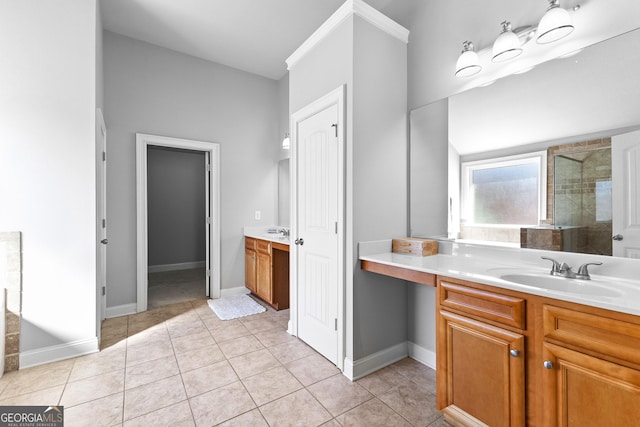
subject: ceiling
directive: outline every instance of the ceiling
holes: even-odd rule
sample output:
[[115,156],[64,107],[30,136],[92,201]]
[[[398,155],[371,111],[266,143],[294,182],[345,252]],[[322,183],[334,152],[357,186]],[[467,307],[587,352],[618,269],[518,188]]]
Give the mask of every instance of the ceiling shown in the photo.
[[[124,0],[101,0],[101,15],[104,29],[113,32],[187,54],[273,79],[279,79],[286,74],[285,60],[326,20],[343,4],[343,0]],[[369,4],[401,24],[405,24],[415,0],[366,0]]]

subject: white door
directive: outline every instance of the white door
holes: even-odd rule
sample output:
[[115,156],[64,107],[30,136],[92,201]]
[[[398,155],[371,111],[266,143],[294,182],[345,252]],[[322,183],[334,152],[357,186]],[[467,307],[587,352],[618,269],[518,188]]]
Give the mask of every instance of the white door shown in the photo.
[[107,187],[106,174],[107,149],[106,132],[106,127],[101,110],[97,108],[96,113],[96,139],[97,195],[97,237],[99,241],[97,245],[98,251],[98,270],[96,288],[96,320],[97,336],[100,340],[101,321],[105,318],[106,312],[106,276],[107,238],[107,204],[106,191]]
[[640,259],[640,130],[630,133],[614,136],[612,140],[612,188],[613,210],[613,255],[617,256]]
[[210,229],[212,220],[211,215],[210,202],[209,197],[210,199],[211,167],[210,152],[204,152],[205,160],[205,205],[205,252],[206,250],[205,259],[205,296],[211,297],[210,290],[211,265],[210,254],[210,237],[211,231]]
[[338,118],[338,106],[333,104],[297,124],[297,235],[296,246],[297,250],[298,322],[298,336],[332,362],[338,364],[338,295],[339,285],[338,262],[338,142],[337,134]]

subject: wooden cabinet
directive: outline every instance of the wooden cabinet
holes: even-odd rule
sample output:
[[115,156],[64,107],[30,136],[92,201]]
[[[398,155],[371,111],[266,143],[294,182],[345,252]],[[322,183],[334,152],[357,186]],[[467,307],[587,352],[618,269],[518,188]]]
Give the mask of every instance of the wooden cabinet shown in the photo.
[[255,295],[278,310],[289,308],[289,246],[281,243],[245,237],[245,285]]
[[440,276],[437,281],[437,405],[451,424],[458,426],[569,426],[573,427],[637,425],[640,419],[640,317]]
[[255,243],[256,245],[256,239],[246,237],[245,240],[245,286],[253,293],[255,293],[257,289],[256,284],[257,259],[256,250]]
[[542,367],[544,372],[542,378],[544,401],[544,426],[624,426],[637,425],[640,421],[640,325],[599,315],[544,304],[543,311],[543,326]]
[[470,288],[462,284],[440,279],[438,283],[437,375],[438,409],[442,410],[449,422],[455,425],[525,426],[525,337],[517,328],[524,326],[524,300]]

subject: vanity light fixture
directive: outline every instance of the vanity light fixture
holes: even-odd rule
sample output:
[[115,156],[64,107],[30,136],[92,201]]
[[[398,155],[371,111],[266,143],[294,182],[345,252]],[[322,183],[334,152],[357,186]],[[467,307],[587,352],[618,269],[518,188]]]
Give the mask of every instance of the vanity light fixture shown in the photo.
[[501,24],[502,28],[502,32],[494,42],[492,52],[493,52],[492,61],[495,62],[502,62],[516,57],[521,54],[523,50],[521,44],[519,37],[512,31],[511,23],[507,21],[503,21]]
[[553,42],[565,37],[571,33],[574,29],[571,18],[567,10],[564,9],[559,6],[559,0],[549,0],[549,6],[545,14],[540,21],[537,30],[537,44],[545,44]]
[[290,140],[289,133],[285,133],[285,136],[283,140],[281,145],[282,147],[282,149],[289,150],[290,148]]
[[465,41],[463,44],[463,50],[456,63],[456,70],[455,75],[459,77],[467,77],[472,76],[480,72],[482,68],[479,62],[479,58],[477,54],[474,50],[473,42],[469,41]]

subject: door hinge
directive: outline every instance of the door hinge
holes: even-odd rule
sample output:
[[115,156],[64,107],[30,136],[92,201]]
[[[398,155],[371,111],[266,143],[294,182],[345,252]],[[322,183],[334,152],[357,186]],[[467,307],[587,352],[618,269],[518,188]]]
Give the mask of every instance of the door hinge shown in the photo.
[[338,234],[338,223],[336,220],[335,225],[335,234]]
[[330,125],[334,128],[335,132],[335,136],[337,139],[338,135],[338,125],[337,123]]
[[106,228],[106,219],[102,219],[102,228]]
[[104,150],[102,153],[102,160],[103,162],[106,161],[106,153]]
[[210,277],[211,275],[211,270],[210,269],[206,271],[207,276]]
[[207,172],[211,172],[212,171],[212,167],[211,164],[207,164],[207,168],[206,166]]
[[206,223],[209,224],[211,224],[211,217],[207,217],[206,219]]
[[335,331],[339,330],[338,329],[338,319],[336,318],[334,319],[334,323]]
[[105,296],[106,294],[106,286],[102,286],[102,296]]

